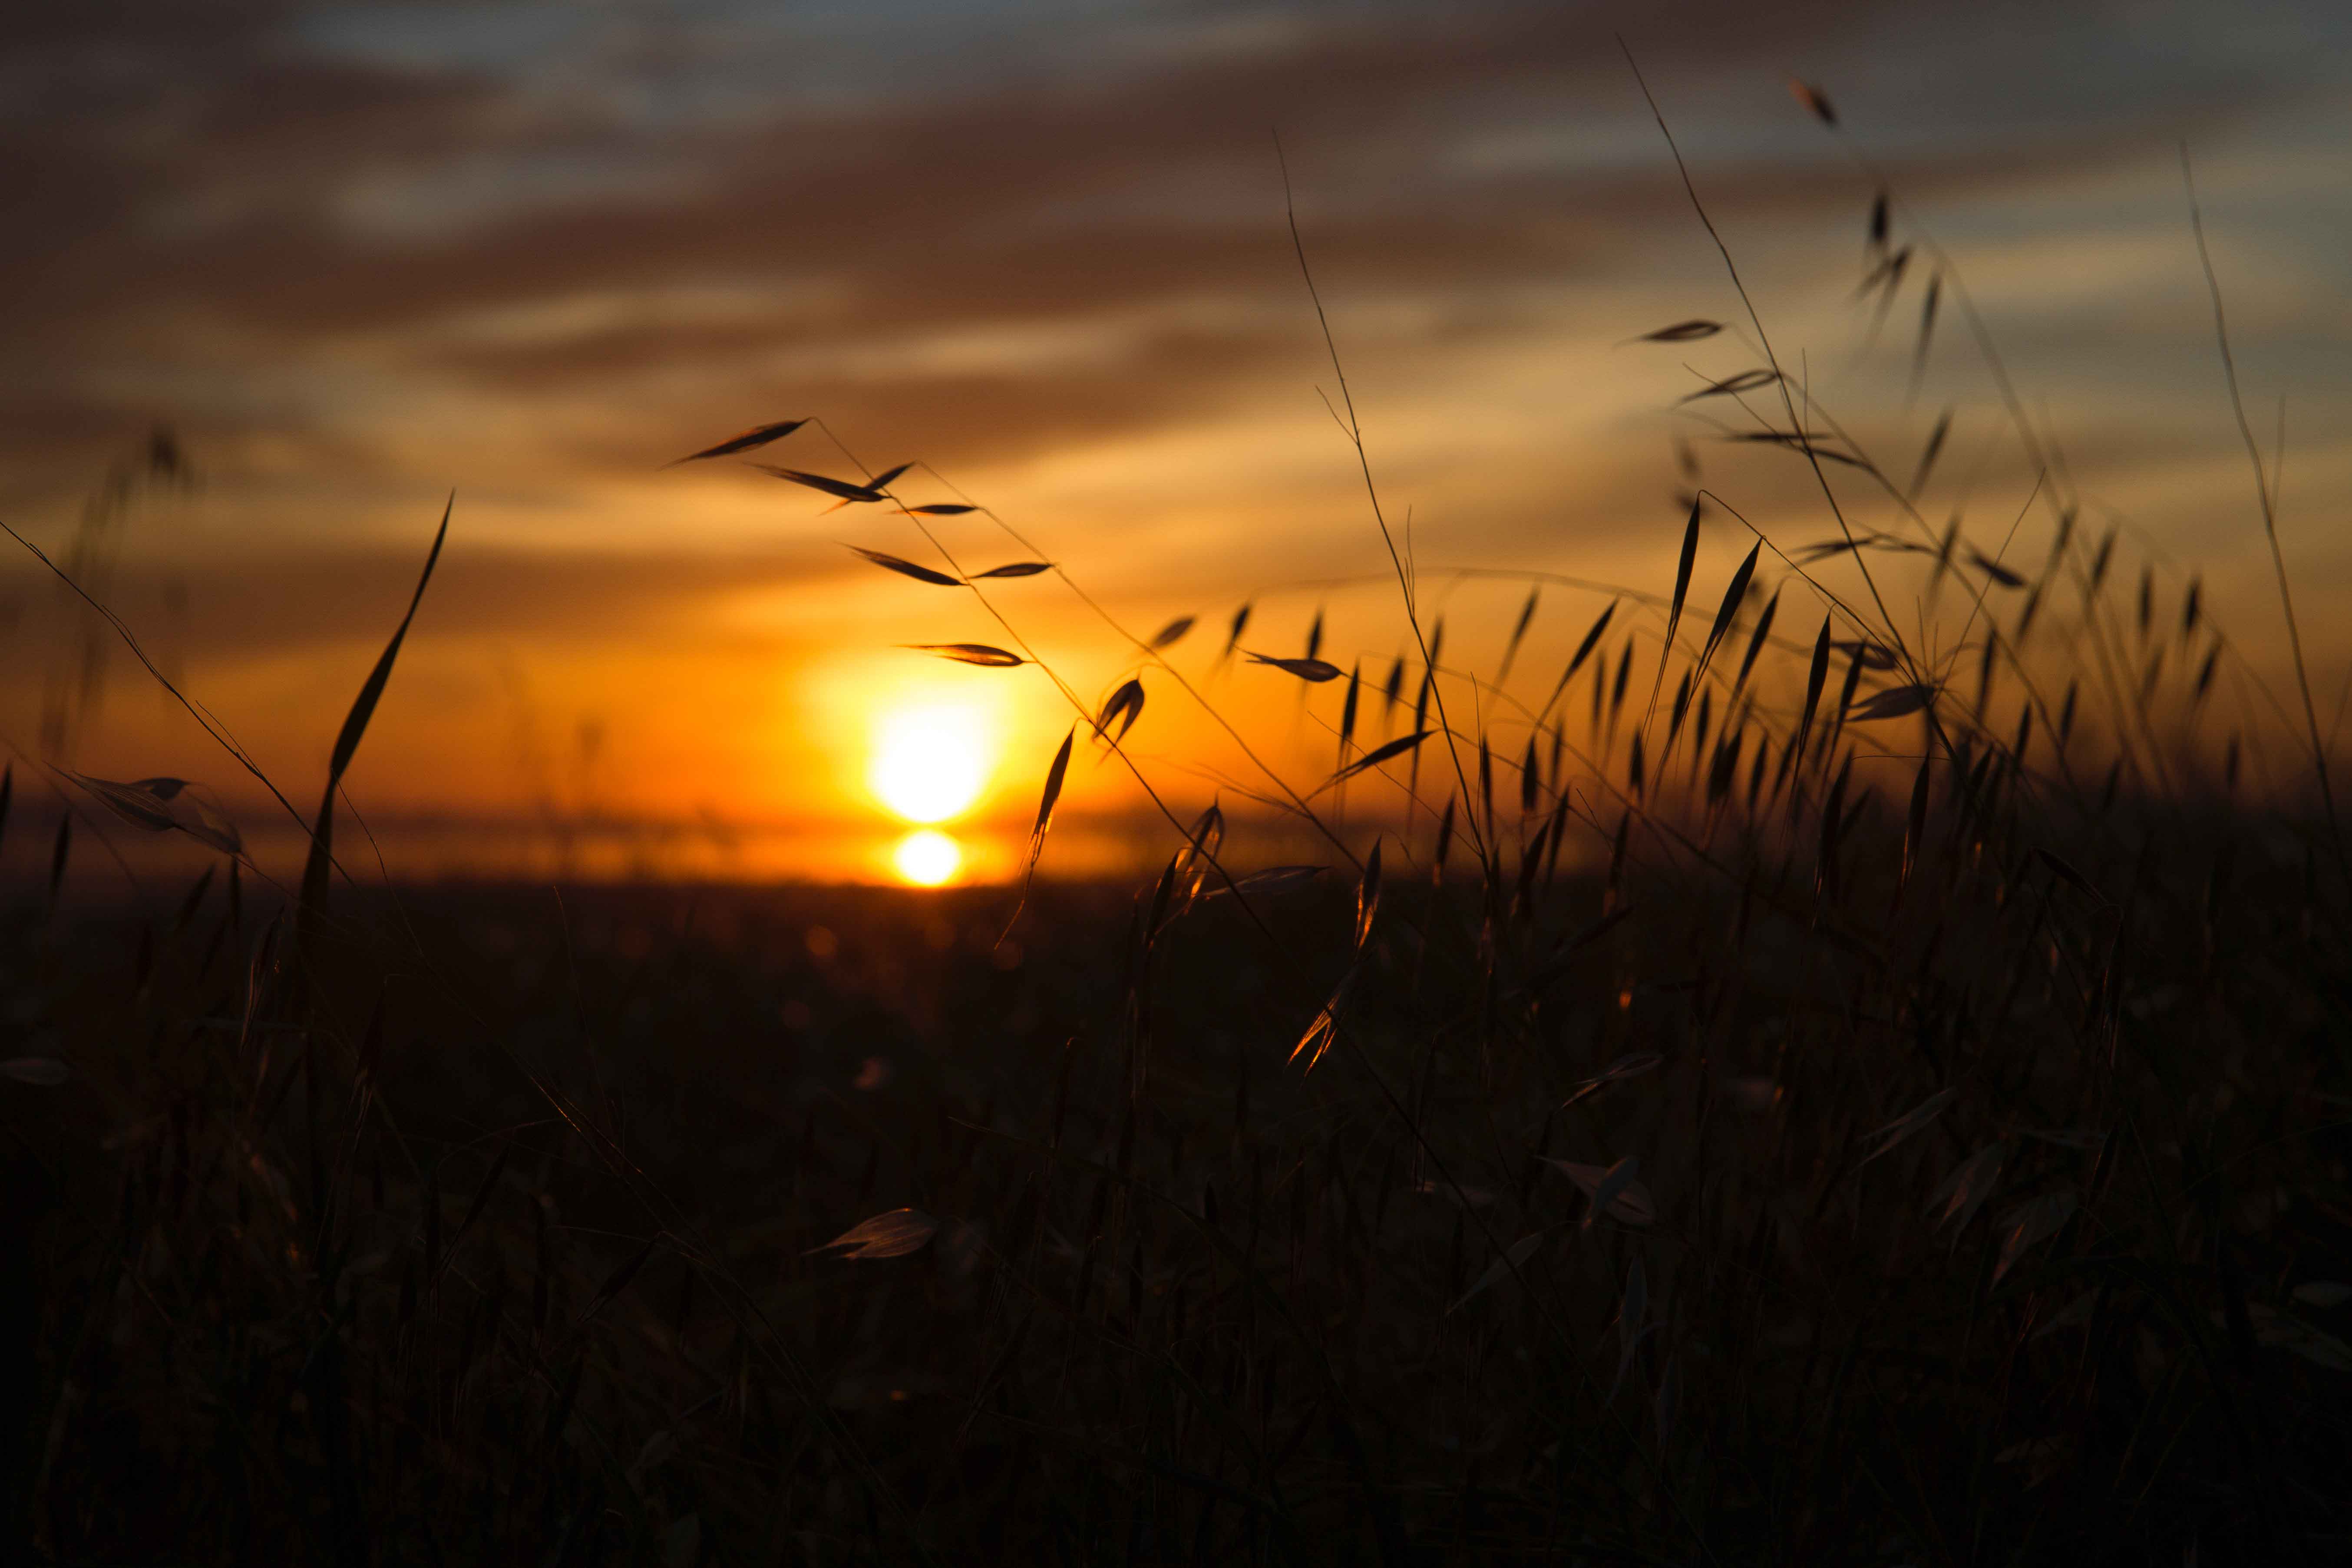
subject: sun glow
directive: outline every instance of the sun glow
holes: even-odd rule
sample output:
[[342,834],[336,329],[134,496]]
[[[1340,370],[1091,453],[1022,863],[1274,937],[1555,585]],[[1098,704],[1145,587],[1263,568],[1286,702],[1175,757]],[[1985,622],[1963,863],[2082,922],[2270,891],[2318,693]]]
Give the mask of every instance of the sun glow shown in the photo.
[[900,877],[915,886],[936,887],[950,881],[962,866],[962,850],[954,839],[935,830],[926,829],[911,833],[900,840],[893,852],[893,863]]
[[884,719],[878,728],[867,780],[876,795],[892,811],[910,823],[929,824],[950,820],[971,807],[986,781],[990,750],[981,715],[970,707],[930,706],[898,710]]

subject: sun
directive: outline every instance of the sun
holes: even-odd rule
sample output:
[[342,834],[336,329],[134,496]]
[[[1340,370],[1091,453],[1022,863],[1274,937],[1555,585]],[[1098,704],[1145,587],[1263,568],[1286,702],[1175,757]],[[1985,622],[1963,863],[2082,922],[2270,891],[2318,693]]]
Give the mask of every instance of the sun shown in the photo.
[[945,822],[963,813],[976,800],[987,778],[990,749],[981,715],[968,706],[939,705],[901,709],[888,714],[878,726],[867,779],[875,794],[893,813],[913,824]]
[[955,839],[935,830],[924,829],[908,835],[899,841],[893,853],[893,863],[900,877],[910,884],[924,887],[938,887],[952,879],[962,865],[962,852]]

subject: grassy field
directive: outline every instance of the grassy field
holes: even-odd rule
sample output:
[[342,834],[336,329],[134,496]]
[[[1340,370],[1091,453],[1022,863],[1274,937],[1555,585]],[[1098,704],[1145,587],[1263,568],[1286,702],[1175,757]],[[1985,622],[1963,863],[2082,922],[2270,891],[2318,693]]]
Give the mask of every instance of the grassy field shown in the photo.
[[[1420,654],[1388,706],[1314,654],[1292,663],[1363,783],[1414,785],[1413,809],[1332,832],[1318,877],[1223,863],[1218,821],[1171,821],[1167,869],[1139,889],[1037,885],[1004,941],[1011,891],[335,887],[323,856],[290,901],[225,872],[162,904],[77,913],[26,879],[4,927],[12,1056],[0,1091],[8,1171],[6,1555],[58,1563],[2320,1563],[2352,1556],[2352,1280],[2346,863],[2320,724],[2298,686],[2268,706],[2194,587],[2088,523],[2053,462],[2024,538],[1947,532],[1914,505],[1942,439],[1882,466],[1768,363],[1716,395],[1733,426],[1872,498],[1822,482],[1822,546],[1764,539],[1727,582],[1692,581],[1698,531],[1740,515],[1712,492],[1692,495],[1678,578],[1567,637],[1554,703],[1515,713],[1496,675],[1447,662],[1400,554],[1400,595]],[[1958,291],[1956,273],[1876,213],[1873,289]],[[1076,747],[1112,748],[1136,715],[1073,697]],[[1138,688],[1171,701],[1172,667],[1139,641]],[[114,799],[117,812],[180,829],[168,800]],[[334,752],[339,775],[374,703],[370,689]]]

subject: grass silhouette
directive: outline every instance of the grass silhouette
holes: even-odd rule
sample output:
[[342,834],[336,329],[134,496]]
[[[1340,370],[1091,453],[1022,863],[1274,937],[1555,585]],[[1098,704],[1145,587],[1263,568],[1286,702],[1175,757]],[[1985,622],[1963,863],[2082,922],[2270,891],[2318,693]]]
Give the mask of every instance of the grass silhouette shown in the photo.
[[[1535,572],[1493,674],[1447,663],[1409,541],[1390,527],[1334,341],[1340,426],[1356,452],[1415,653],[1378,680],[1313,633],[1302,658],[1250,647],[1244,604],[1214,658],[1243,679],[1295,681],[1337,745],[1327,778],[1288,779],[1178,664],[1191,623],[1134,636],[1041,547],[971,499],[907,504],[922,467],[780,479],[911,519],[937,563],[859,551],[887,571],[973,595],[1003,638],[925,650],[1055,686],[1073,728],[1041,778],[1034,867],[1074,748],[1117,758],[1167,823],[1167,865],[1138,890],[1037,884],[1008,932],[1003,891],[331,889],[328,816],[401,641],[396,634],[338,739],[302,887],[271,914],[235,856],[172,909],[70,921],[55,894],[72,847],[60,826],[47,894],[10,915],[11,1003],[31,1045],[0,1066],[10,1166],[5,1540],[11,1559],[68,1563],[1500,1562],[1732,1563],[2314,1563],[2342,1559],[2352,1356],[2345,861],[2316,708],[2275,700],[2200,598],[2100,528],[2014,393],[1958,269],[1887,194],[1870,210],[1866,309],[1917,288],[1915,380],[1943,310],[1968,325],[2035,473],[2017,523],[1981,540],[1922,511],[1951,417],[1916,452],[1881,462],[1772,351],[1760,316],[1660,327],[1626,347],[1746,337],[1758,361],[1687,400],[1726,442],[1780,450],[1816,484],[1824,537],[1773,539],[1690,468],[1671,593],[1601,593],[1567,626],[1555,679]],[[1237,788],[1328,850],[1318,868],[1238,864],[1224,809],[1182,815],[1129,742],[1178,700],[1208,711],[1256,772]],[[1092,699],[1054,670],[986,584],[1052,573],[1132,652],[1120,683]],[[176,789],[94,782],[93,799],[151,831],[181,831]],[[1000,530],[1016,562],[972,572],[948,525]],[[1718,587],[1697,565],[1710,527],[1748,546]],[[799,420],[760,425],[693,459],[782,442]]]

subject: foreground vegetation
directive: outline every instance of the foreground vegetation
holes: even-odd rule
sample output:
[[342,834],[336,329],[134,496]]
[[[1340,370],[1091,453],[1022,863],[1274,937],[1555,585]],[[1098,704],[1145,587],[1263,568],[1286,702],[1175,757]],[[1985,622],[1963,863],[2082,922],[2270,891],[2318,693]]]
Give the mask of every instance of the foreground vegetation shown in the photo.
[[[2347,1191],[2346,868],[2317,720],[2290,693],[2273,713],[2189,584],[2142,573],[2043,464],[2037,555],[1927,526],[1915,504],[1943,435],[1894,479],[1786,381],[1768,363],[1710,390],[1794,462],[1876,484],[1874,530],[1825,479],[1823,546],[1758,544],[1717,595],[1693,584],[1701,522],[1738,514],[1696,494],[1672,594],[1624,597],[1566,637],[1551,702],[1516,708],[1499,674],[1449,666],[1401,553],[1400,591],[1418,656],[1382,689],[1307,651],[1277,668],[1317,689],[1361,798],[1384,787],[1408,809],[1330,837],[1321,876],[1226,865],[1221,815],[1171,821],[1167,868],[1139,890],[1036,887],[1006,941],[1007,894],[332,889],[331,840],[284,909],[230,869],[169,907],[80,922],[30,889],[7,928],[12,1015],[29,1040],[2,1084],[13,1205],[9,1539],[58,1562],[1066,1562],[1876,1563],[2331,1562],[2352,1547],[2352,1189]],[[1182,680],[1153,639],[1137,639],[1135,688],[1081,701],[1071,745],[1110,750]],[[1958,289],[1924,238],[1902,249],[1883,207],[1872,216],[1875,288]],[[896,474],[817,483],[850,502],[897,500]],[[950,556],[882,564],[982,590]],[[1014,641],[947,651],[1010,668],[1029,658]],[[334,751],[338,776],[364,729],[376,679]],[[1945,606],[1906,637],[1885,601]]]

